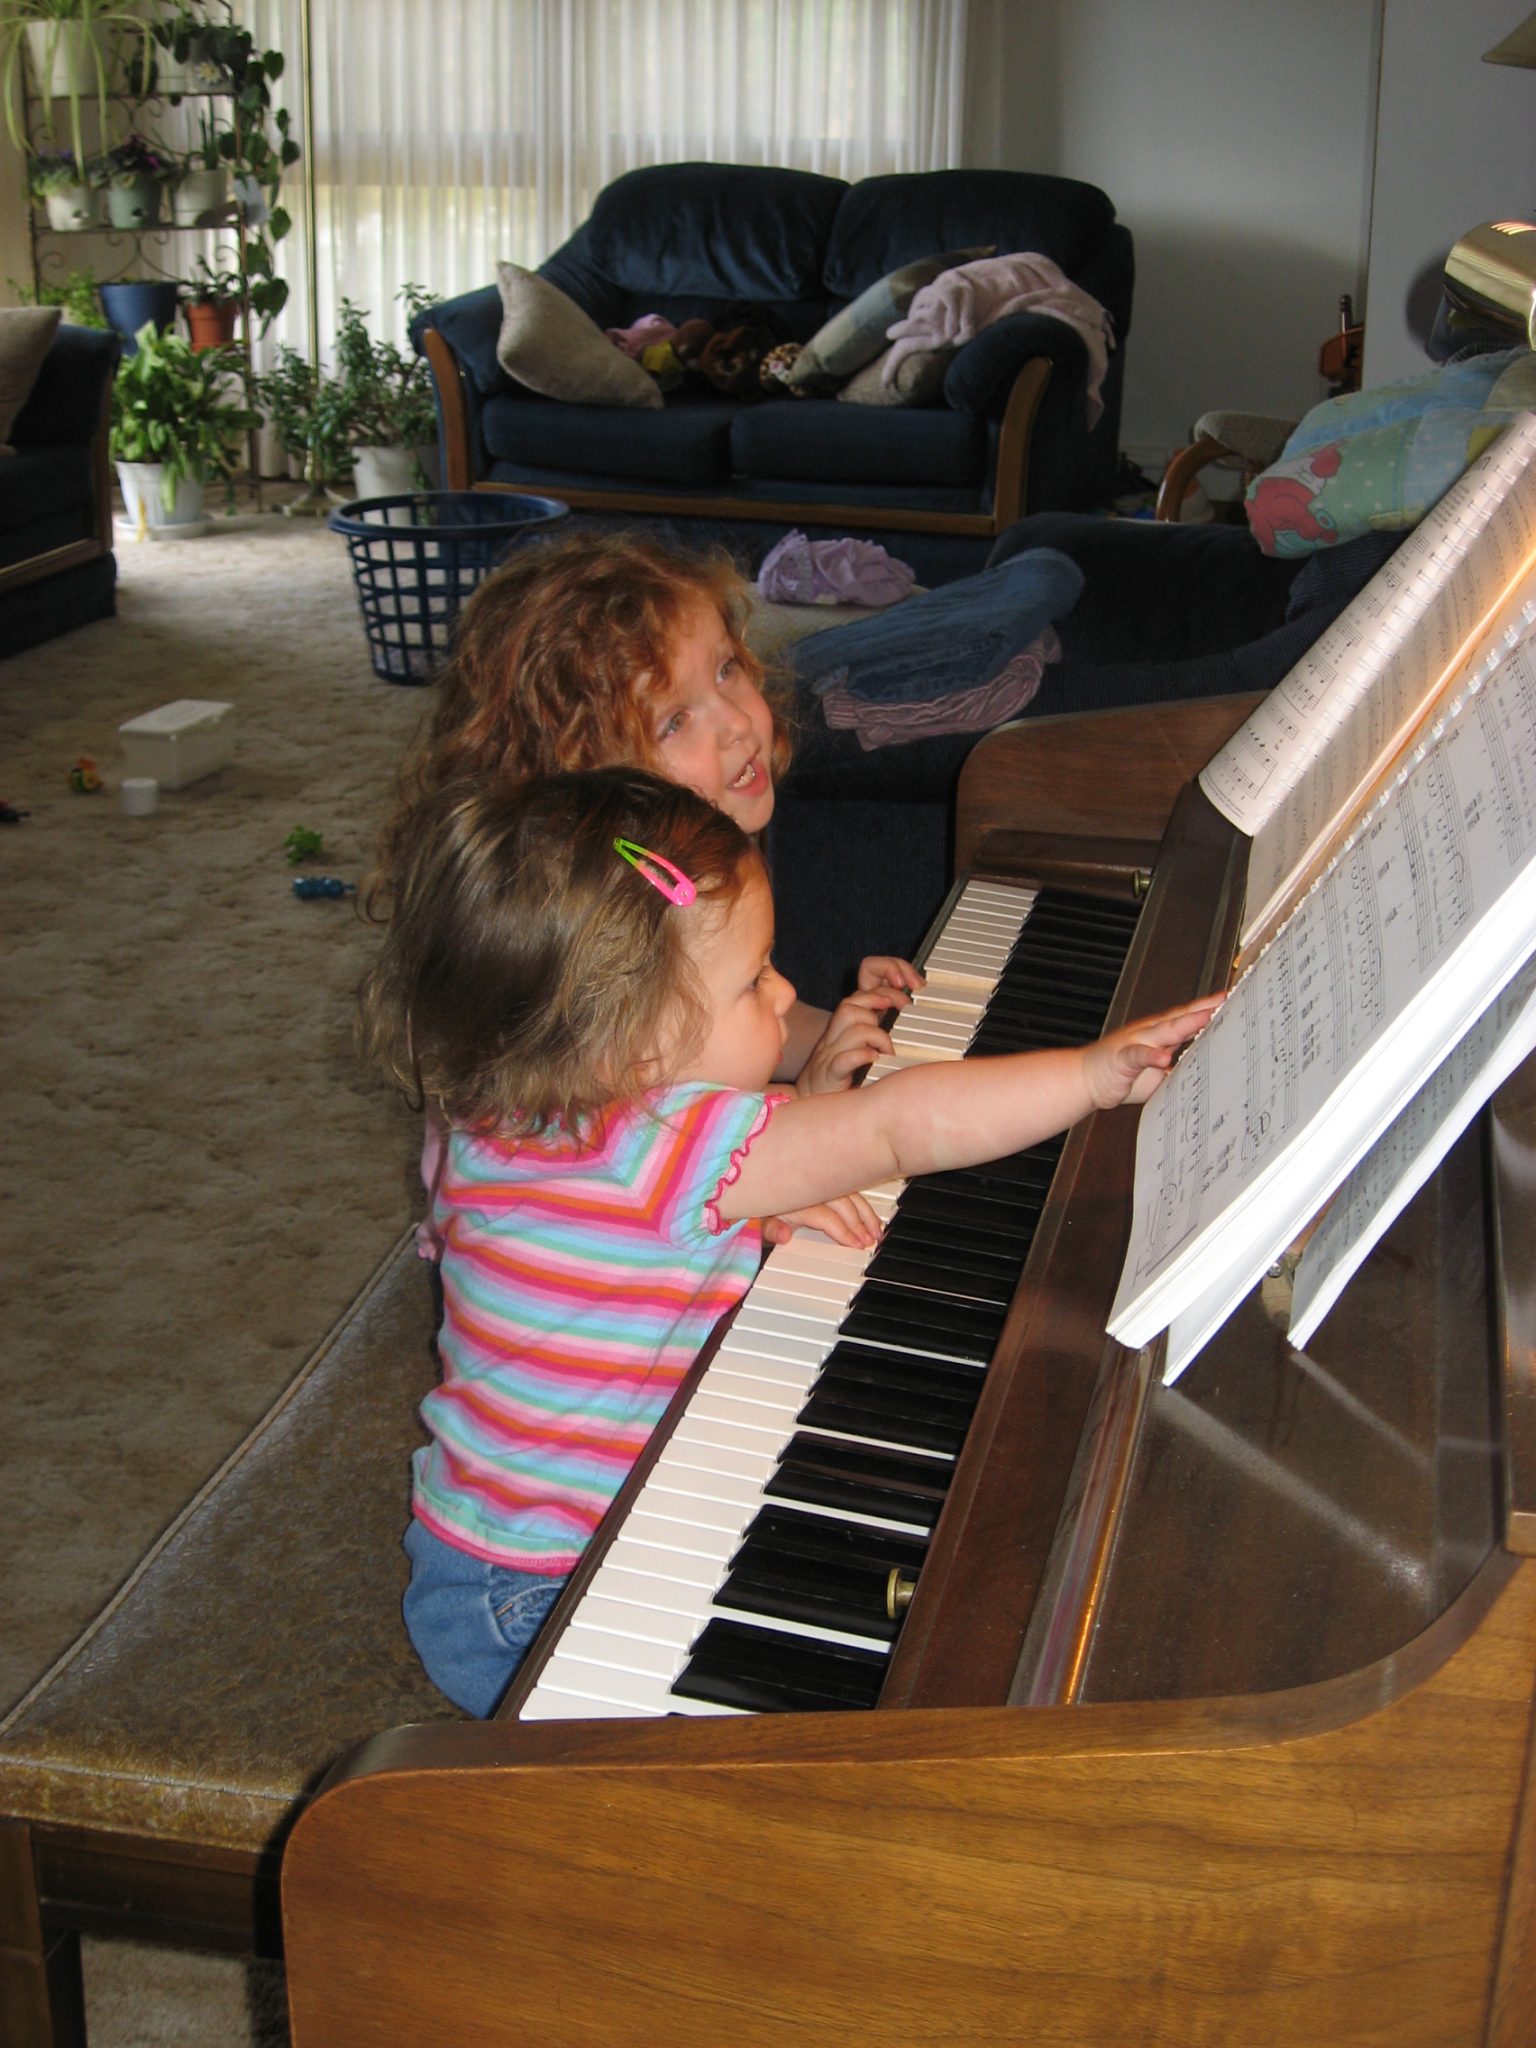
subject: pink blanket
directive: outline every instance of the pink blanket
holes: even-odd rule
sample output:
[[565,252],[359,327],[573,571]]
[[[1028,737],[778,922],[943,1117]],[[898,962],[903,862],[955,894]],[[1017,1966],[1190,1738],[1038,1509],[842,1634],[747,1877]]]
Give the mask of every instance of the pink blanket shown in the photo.
[[959,347],[991,323],[1016,312],[1034,312],[1065,321],[1081,335],[1088,353],[1087,411],[1090,428],[1103,413],[1100,392],[1113,339],[1111,318],[1099,303],[1069,280],[1052,260],[1034,252],[988,257],[948,270],[916,293],[905,316],[886,331],[894,345],[886,356],[881,379],[886,386],[893,386],[896,369],[907,354],[947,346]]

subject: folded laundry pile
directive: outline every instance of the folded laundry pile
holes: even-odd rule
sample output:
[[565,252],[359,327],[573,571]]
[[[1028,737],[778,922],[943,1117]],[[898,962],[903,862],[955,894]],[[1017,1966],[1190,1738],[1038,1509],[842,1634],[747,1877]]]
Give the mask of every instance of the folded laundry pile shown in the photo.
[[866,750],[928,734],[982,730],[1017,715],[1037,691],[1044,669],[1061,651],[1052,624],[1072,609],[1083,587],[1083,572],[1071,558],[1053,548],[1025,550],[974,576],[917,595],[870,618],[835,627],[796,643],[791,657],[798,682],[819,699],[828,725],[853,730]]

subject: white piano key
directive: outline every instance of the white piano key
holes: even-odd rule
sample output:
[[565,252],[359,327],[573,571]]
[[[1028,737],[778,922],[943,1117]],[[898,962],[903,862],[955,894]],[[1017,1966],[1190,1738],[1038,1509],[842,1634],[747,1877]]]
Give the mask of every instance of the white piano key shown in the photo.
[[641,1576],[651,1576],[680,1587],[696,1589],[708,1597],[718,1583],[714,1553],[703,1547],[686,1550],[633,1529],[631,1516],[605,1552],[604,1564]]
[[669,1686],[677,1674],[692,1634],[684,1642],[652,1642],[638,1635],[591,1625],[583,1608],[582,1616],[568,1625],[557,1651],[563,1661],[589,1664],[610,1668],[619,1674],[633,1674]]
[[728,1526],[726,1510],[741,1515],[741,1528],[762,1503],[762,1474],[754,1474],[747,1478],[722,1472],[706,1473],[663,1454],[652,1467],[646,1493],[655,1497],[657,1513],[674,1512],[692,1515],[697,1509],[701,1519],[707,1518],[707,1526],[722,1528]]
[[705,1617],[706,1621],[714,1619],[740,1624],[765,1634],[781,1634],[888,1655],[890,1645],[886,1638],[808,1623],[784,1616],[762,1614],[755,1611],[714,1604]]
[[801,1364],[812,1370],[819,1362],[817,1348],[821,1340],[813,1333],[807,1333],[803,1324],[798,1330],[787,1330],[782,1327],[763,1329],[755,1322],[750,1322],[744,1330],[732,1330],[731,1351],[732,1355],[755,1356]]
[[633,1570],[617,1564],[608,1556],[591,1578],[581,1604],[585,1613],[588,1600],[604,1600],[612,1608],[627,1608],[646,1619],[634,1622],[636,1627],[649,1626],[652,1615],[683,1615],[694,1625],[700,1609],[700,1594],[707,1600],[718,1582],[713,1580],[702,1586],[688,1585],[654,1570]]
[[734,1423],[771,1435],[778,1433],[782,1439],[784,1425],[784,1408],[764,1401],[753,1402],[731,1393],[723,1394],[715,1392],[713,1388],[701,1387],[690,1407],[705,1417]]

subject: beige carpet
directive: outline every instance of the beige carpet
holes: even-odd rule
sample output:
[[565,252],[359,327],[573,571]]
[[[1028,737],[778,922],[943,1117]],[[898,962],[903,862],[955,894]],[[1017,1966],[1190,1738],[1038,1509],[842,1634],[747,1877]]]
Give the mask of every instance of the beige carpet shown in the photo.
[[[424,693],[373,678],[342,541],[319,526],[252,512],[177,545],[119,543],[120,615],[0,664],[0,797],[31,815],[0,830],[5,896],[0,1052],[7,1088],[0,1161],[0,1249],[6,1340],[0,1362],[0,1485],[9,1523],[0,1700],[9,1704],[78,1632],[186,1499],[280,1391],[386,1249],[414,1205],[415,1119],[353,1063],[349,999],[371,942],[350,901],[296,901],[294,872],[362,876],[393,763],[427,705]],[[282,2040],[280,1980],[232,1962],[92,1943],[86,1978],[93,2048],[220,2048]],[[125,719],[184,696],[233,703],[235,762],[132,819],[120,810],[117,726]],[[324,857],[309,870],[289,869],[282,841],[300,823],[323,833]],[[79,756],[93,757],[107,786],[88,796],[71,791],[68,772]]]

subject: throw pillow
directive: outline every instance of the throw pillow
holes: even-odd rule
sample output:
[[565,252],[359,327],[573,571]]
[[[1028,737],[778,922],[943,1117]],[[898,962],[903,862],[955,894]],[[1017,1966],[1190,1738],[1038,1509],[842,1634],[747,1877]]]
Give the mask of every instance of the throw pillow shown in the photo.
[[0,454],[15,453],[9,442],[10,429],[30,395],[61,320],[60,307],[29,307],[0,310]]
[[888,328],[902,318],[917,292],[944,272],[993,253],[991,247],[954,251],[908,263],[878,280],[824,324],[804,346],[783,383],[801,396],[821,393],[842,382],[886,349]]
[[569,402],[603,406],[659,409],[665,403],[656,381],[635,361],[618,348],[574,301],[546,280],[509,261],[497,265],[504,314],[497,344],[497,361],[511,378],[541,395]]
[[870,363],[861,368],[836,395],[840,402],[881,407],[917,406],[936,402],[941,395],[948,366],[956,351],[951,346],[910,352],[897,364],[895,375],[887,384],[884,371],[894,348],[893,343]]

